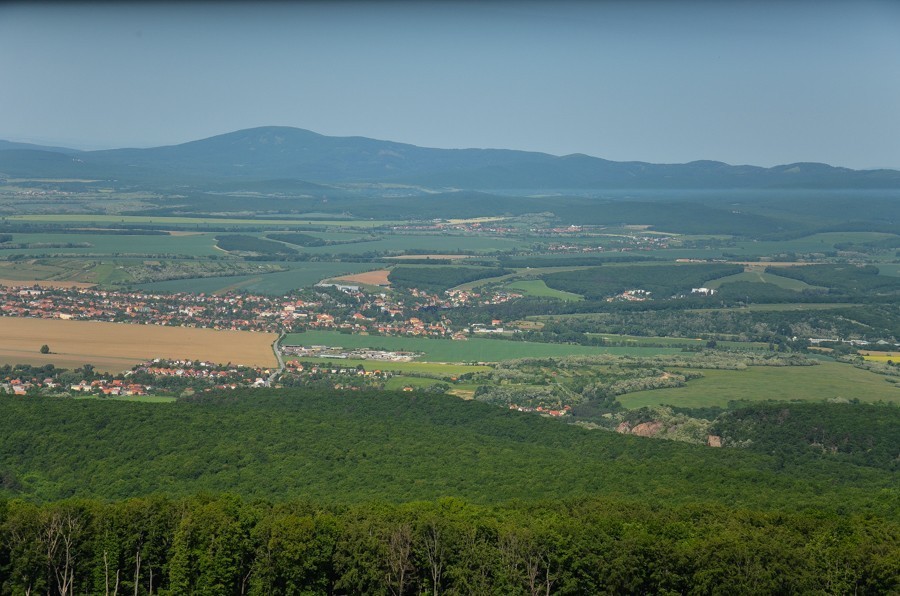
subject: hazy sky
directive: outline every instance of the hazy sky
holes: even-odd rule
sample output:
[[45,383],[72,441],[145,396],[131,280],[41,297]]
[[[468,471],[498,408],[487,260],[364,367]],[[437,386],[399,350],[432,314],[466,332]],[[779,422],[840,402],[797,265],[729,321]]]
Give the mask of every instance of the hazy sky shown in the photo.
[[856,168],[900,166],[900,1],[801,2],[711,1],[690,2],[381,2],[137,4],[0,3],[0,138],[92,148],[173,144],[260,125],[295,126],[330,135],[358,135],[435,147],[495,147],[542,151],[555,154],[584,153],[609,159],[675,162],[708,159],[768,166],[799,161],[819,161]]

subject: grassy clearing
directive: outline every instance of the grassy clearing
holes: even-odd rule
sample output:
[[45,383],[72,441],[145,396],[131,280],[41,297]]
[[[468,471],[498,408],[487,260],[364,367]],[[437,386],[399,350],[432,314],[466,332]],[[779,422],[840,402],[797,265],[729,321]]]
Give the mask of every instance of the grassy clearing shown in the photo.
[[568,301],[578,301],[583,300],[583,296],[577,294],[549,288],[543,280],[523,280],[508,284],[506,287],[512,290],[516,290],[531,296],[553,298]]
[[[126,370],[143,361],[158,357],[208,360],[213,362],[265,366],[275,366],[276,362],[271,346],[277,335],[269,333],[234,331],[222,331],[195,328],[96,322],[0,317],[0,364],[43,364],[51,363],[58,367],[75,368],[88,363],[103,371],[118,372]],[[52,352],[46,355],[38,353],[42,344],[47,344]]]
[[270,226],[283,227],[316,225],[317,226],[359,228],[372,228],[403,223],[395,220],[366,220],[272,219],[210,218],[182,217],[108,215],[77,214],[38,214],[34,215],[23,215],[7,216],[7,220],[16,221],[55,223],[86,223],[103,224],[116,223],[153,224],[226,226],[235,225]]
[[[514,273],[496,277],[481,279],[459,285],[452,289],[468,291],[490,284],[506,282],[513,282],[514,280],[531,281],[540,276],[546,274],[587,269],[587,266],[573,266],[569,267],[564,266],[560,267],[532,267],[519,269]],[[557,291],[548,287],[546,288],[550,291]],[[575,294],[570,295],[578,296],[581,300],[582,296]],[[568,295],[568,292],[561,292]]]
[[620,403],[627,408],[662,405],[670,405],[684,407],[724,407],[733,400],[762,401],[766,400],[789,401],[793,400],[814,401],[823,401],[831,399],[858,399],[864,402],[886,401],[892,403],[900,403],[900,388],[885,381],[886,377],[845,364],[832,362],[826,362],[817,366],[801,367],[751,367],[744,370],[703,370],[704,378],[689,381],[684,387],[645,391],[619,396]]
[[[562,344],[553,344],[493,339],[472,338],[466,341],[424,338],[342,334],[334,331],[309,331],[298,334],[288,334],[282,345],[323,345],[347,348],[369,348],[423,353],[419,360],[425,362],[492,362],[531,357],[559,357],[577,355],[605,354],[650,356],[658,354],[678,353],[679,348],[621,347],[598,347]],[[385,363],[384,368],[389,368]]]
[[726,284],[740,282],[762,283],[775,285],[782,288],[795,291],[801,291],[807,289],[812,289],[815,287],[801,281],[763,272],[762,270],[753,267],[751,270],[738,274],[724,277],[706,282],[703,287],[717,289]]

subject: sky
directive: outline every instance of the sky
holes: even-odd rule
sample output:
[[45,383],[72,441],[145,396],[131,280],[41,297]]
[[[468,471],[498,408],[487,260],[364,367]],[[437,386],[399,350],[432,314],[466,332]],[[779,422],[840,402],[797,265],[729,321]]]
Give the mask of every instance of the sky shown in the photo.
[[900,1],[736,1],[356,2],[340,0],[331,2],[231,3],[0,3],[0,139],[92,149],[170,145],[255,126],[295,126],[328,135],[369,137],[441,148],[487,147],[540,151],[558,155],[582,153],[608,159],[676,163],[703,159],[766,166],[812,160],[851,168],[900,167]]

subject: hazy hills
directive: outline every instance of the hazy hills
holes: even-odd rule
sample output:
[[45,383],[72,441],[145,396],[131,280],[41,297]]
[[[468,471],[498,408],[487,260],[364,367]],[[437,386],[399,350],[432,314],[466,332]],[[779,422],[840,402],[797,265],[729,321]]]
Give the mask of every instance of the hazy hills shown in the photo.
[[359,137],[329,137],[306,130],[286,127],[264,127],[238,131],[177,145],[143,149],[119,149],[99,151],[79,151],[0,141],[0,173],[13,177],[74,177],[142,181],[223,179],[240,180],[297,179],[323,184],[365,182],[399,183],[438,188],[494,189],[619,189],[694,188],[698,189],[739,188],[900,188],[900,172],[893,170],[853,170],[814,163],[800,163],[773,167],[735,166],[713,161],[700,161],[683,164],[654,164],[642,162],[616,162],[580,154],[557,156],[541,153],[494,149],[436,149]]

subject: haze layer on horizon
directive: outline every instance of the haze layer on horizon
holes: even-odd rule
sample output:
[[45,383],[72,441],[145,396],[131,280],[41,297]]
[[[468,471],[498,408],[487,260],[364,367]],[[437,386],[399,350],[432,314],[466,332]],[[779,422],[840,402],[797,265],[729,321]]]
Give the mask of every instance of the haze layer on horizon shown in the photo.
[[297,126],[328,135],[372,137],[440,148],[493,147],[666,163],[707,159],[767,166],[807,160],[855,168],[900,166],[900,3],[873,1],[854,2],[525,2],[467,3],[360,2],[144,4],[11,3],[0,6],[0,138],[83,148],[171,145],[249,127],[269,125]]

